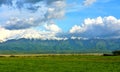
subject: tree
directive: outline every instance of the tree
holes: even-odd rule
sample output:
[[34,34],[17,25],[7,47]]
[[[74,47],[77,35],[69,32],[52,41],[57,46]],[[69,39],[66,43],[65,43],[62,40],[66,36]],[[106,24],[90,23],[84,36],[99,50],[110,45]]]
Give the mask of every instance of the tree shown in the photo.
[[120,55],[120,50],[115,51],[111,52],[114,53],[112,54],[116,56]]

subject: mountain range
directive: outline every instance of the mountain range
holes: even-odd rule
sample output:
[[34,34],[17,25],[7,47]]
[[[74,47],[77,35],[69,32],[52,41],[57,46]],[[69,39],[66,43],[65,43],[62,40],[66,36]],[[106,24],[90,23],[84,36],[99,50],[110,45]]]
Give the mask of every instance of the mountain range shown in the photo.
[[0,43],[0,54],[55,54],[70,53],[110,53],[115,50],[120,50],[120,38],[108,38],[104,39],[96,38],[87,39],[83,38],[84,39],[76,38],[71,38],[63,40],[49,40],[33,39],[29,39],[21,38],[23,39],[19,39],[15,40],[16,39],[9,40],[5,42]]

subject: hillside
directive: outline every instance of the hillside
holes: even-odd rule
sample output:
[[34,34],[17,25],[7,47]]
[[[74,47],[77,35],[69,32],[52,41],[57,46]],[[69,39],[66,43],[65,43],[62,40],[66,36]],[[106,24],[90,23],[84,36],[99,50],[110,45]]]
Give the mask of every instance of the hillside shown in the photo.
[[116,50],[120,50],[120,39],[90,39],[82,40],[76,39],[60,40],[42,40],[26,39],[21,39],[17,40],[11,40],[1,43],[0,44],[0,53],[3,54],[7,54],[11,53],[9,54],[13,53],[11,54],[18,53],[38,53],[36,54],[41,53],[39,54],[43,53],[41,54],[46,53],[54,53],[52,54],[57,53],[106,53]]

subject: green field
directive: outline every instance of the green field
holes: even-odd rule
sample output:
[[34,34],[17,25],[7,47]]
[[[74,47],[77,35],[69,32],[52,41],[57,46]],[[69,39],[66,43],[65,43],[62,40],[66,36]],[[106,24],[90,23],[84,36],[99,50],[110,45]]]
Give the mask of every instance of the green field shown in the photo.
[[41,56],[43,55],[35,57],[21,57],[23,56],[17,57],[0,57],[0,72],[120,72],[120,56],[88,56],[72,55],[45,55]]

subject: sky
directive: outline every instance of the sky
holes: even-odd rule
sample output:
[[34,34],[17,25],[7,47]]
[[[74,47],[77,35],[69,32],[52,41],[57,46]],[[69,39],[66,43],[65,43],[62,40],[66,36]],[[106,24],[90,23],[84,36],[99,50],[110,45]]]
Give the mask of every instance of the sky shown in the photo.
[[18,39],[23,38],[32,39],[30,38],[46,40],[47,39],[65,40],[69,38],[69,37],[74,38],[89,38],[98,37],[96,38],[104,37],[119,38],[120,36],[120,3],[119,5],[120,1],[118,0],[0,0],[0,42],[3,42],[12,39]]

